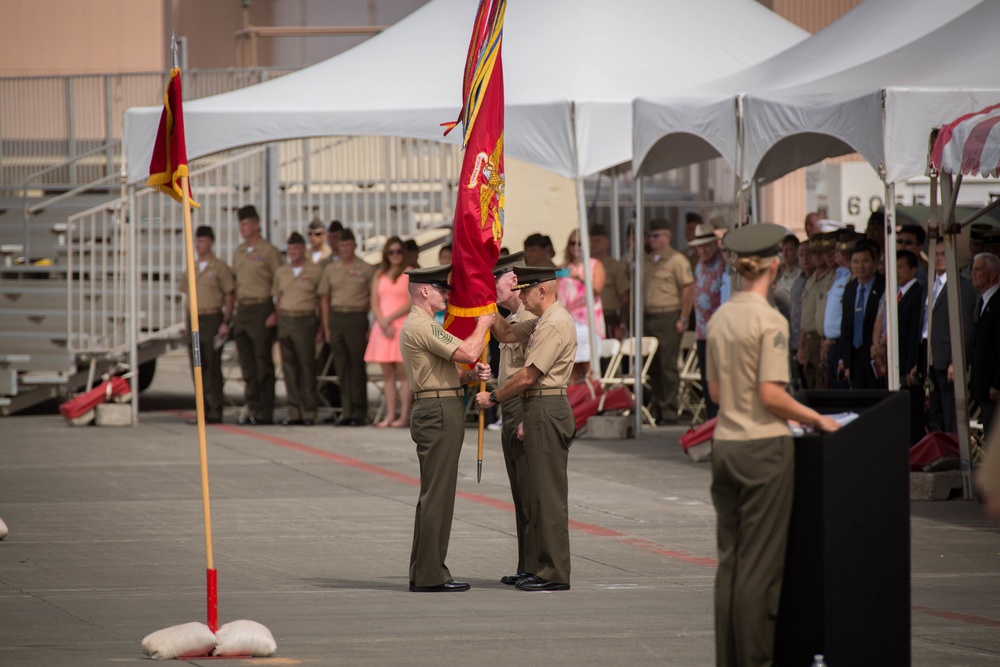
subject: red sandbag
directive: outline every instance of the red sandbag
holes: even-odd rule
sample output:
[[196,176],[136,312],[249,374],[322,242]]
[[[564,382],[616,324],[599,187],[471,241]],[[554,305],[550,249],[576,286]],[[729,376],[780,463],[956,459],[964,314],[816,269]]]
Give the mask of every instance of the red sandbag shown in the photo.
[[130,389],[128,381],[121,377],[116,376],[107,381],[102,383],[89,391],[63,402],[59,408],[60,414],[67,419],[74,419],[112,398],[129,393]]
[[718,418],[714,417],[693,428],[690,429],[679,438],[679,443],[686,451],[692,447],[712,439]]
[[944,459],[954,459],[957,465],[951,467],[958,467],[957,463],[960,457],[958,439],[956,434],[943,432],[931,432],[910,448],[910,455],[911,471],[923,471],[929,466],[936,463],[935,467],[940,466]]
[[[579,384],[569,387],[567,392],[571,408],[574,414],[577,430],[582,429],[588,419],[597,414],[603,396],[605,392],[597,381],[591,381],[590,386],[593,390],[593,394],[586,384]],[[630,409],[634,406],[631,393],[625,386],[618,386],[608,392],[604,401],[603,412]]]

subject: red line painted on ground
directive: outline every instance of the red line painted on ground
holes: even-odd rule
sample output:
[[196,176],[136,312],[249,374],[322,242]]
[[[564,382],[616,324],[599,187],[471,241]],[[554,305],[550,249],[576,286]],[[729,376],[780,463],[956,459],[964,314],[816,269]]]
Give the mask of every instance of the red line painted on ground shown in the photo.
[[[419,487],[419,478],[368,463],[355,458],[337,454],[280,437],[274,436],[233,425],[216,424],[211,427],[233,434],[253,438],[281,447],[302,453],[323,458],[343,466],[373,474],[412,486]],[[716,559],[701,557],[667,547],[644,539],[632,538],[620,532],[601,526],[569,519],[569,529],[593,536],[614,538],[621,543],[639,548],[645,551],[683,562],[702,566],[715,567],[717,563]],[[462,491],[458,491],[455,497],[510,513],[514,511],[512,503],[481,494]]]
[[951,620],[961,621],[966,623],[982,625],[990,627],[1000,627],[1000,621],[984,617],[956,612],[935,609],[917,605],[913,605],[911,609],[925,614]]

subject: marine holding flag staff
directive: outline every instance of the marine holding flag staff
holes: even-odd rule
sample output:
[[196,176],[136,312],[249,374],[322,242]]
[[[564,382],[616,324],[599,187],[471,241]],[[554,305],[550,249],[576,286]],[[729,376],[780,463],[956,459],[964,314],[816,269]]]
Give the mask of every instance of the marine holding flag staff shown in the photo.
[[784,227],[767,223],[741,227],[726,234],[723,244],[736,255],[735,269],[742,278],[742,291],[723,304],[707,324],[707,374],[709,395],[719,406],[712,460],[712,498],[717,514],[717,540],[719,556],[715,592],[716,665],[723,666],[771,665],[794,483],[794,450],[788,419],[825,431],[837,430],[837,422],[799,403],[785,391],[789,381],[788,344],[789,328],[787,320],[767,302],[768,293],[777,275],[779,244],[786,234]]
[[[491,373],[489,365],[477,363],[485,343],[485,337],[495,318],[495,313],[476,318],[475,328],[468,338],[461,341],[433,321],[434,314],[445,307],[449,288],[448,277],[451,266],[407,270],[409,278],[408,288],[412,305],[399,337],[404,366],[415,399],[410,422],[410,432],[416,447],[420,471],[420,491],[416,506],[413,538],[409,570],[409,591],[414,592],[455,592],[469,590],[469,584],[455,581],[445,563],[454,509],[459,459],[464,436],[463,384],[488,379]],[[455,363],[476,365],[471,370],[458,370]]]

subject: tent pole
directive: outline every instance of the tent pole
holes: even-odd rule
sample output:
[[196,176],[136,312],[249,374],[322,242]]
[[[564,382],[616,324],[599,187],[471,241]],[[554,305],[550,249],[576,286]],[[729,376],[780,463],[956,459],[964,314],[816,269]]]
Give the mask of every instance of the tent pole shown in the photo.
[[886,182],[885,187],[885,222],[886,228],[884,262],[885,277],[886,321],[887,377],[889,390],[896,391],[900,389],[899,349],[898,340],[898,312],[896,295],[899,287],[896,272],[895,195],[895,182]]
[[616,168],[612,168],[611,173],[611,208],[610,213],[611,255],[616,259],[621,259],[620,209],[619,179],[619,175]]
[[589,343],[590,348],[591,372],[600,374],[600,352],[596,325],[595,304],[592,270],[590,263],[591,257],[584,181],[582,176],[578,176],[576,180],[579,217],[579,229],[578,236],[583,264],[586,299]]
[[128,319],[129,363],[131,391],[132,424],[136,426],[139,422],[139,368],[138,345],[138,296],[137,227],[139,223],[136,207],[135,186],[128,186],[127,212],[127,218],[129,226],[128,235]]
[[631,285],[633,320],[632,335],[635,339],[634,353],[630,361],[634,380],[634,397],[633,422],[635,438],[639,439],[642,427],[642,414],[643,398],[641,341],[643,337],[643,322],[642,266],[644,259],[642,176],[634,174],[634,192],[635,210],[633,230],[633,273]]
[[961,298],[959,272],[957,254],[957,239],[960,229],[955,223],[955,208],[954,203],[957,198],[959,184],[955,184],[954,191],[950,174],[940,174],[940,183],[942,200],[946,207],[942,217],[945,236],[946,273],[949,277],[945,285],[947,292],[954,378],[954,386],[961,472],[964,498],[969,499],[973,497],[971,473],[972,469],[967,389],[966,359],[964,347],[964,334],[961,313]]

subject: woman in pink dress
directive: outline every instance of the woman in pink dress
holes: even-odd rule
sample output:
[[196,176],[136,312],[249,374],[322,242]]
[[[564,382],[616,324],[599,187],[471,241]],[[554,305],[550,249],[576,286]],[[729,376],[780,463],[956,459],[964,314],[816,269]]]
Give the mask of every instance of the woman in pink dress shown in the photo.
[[[560,278],[557,287],[558,302],[572,315],[575,323],[578,343],[571,380],[573,383],[585,381],[590,371],[590,347],[589,326],[587,314],[586,289],[584,281],[584,266],[581,255],[578,231],[573,231],[570,235],[565,252],[563,268],[568,269],[569,277]],[[604,337],[605,326],[600,294],[604,287],[606,276],[602,263],[594,258],[589,258],[594,296],[595,323],[598,340]]]
[[[400,238],[394,236],[388,239],[383,247],[381,264],[373,279],[371,287],[371,305],[373,321],[365,356],[365,362],[380,363],[383,374],[386,413],[383,420],[375,425],[380,428],[409,426],[409,414],[413,399],[403,367],[399,340],[400,330],[411,307],[411,302],[408,291],[408,277],[404,273],[404,245]],[[394,419],[397,403],[401,403],[399,419]],[[397,392],[397,380],[400,386]]]

